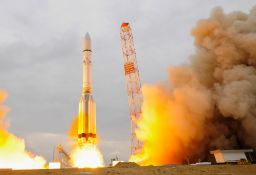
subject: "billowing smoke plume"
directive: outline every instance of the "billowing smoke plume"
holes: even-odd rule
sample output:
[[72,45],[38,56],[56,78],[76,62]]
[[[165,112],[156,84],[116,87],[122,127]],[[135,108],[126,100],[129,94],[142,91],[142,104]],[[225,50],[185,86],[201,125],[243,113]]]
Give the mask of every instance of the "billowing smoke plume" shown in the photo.
[[137,137],[144,142],[143,153],[132,156],[132,160],[140,160],[142,164],[152,164],[157,165],[171,163],[181,163],[185,162],[189,159],[190,163],[199,159],[204,160],[208,155],[210,150],[219,149],[256,148],[256,6],[247,14],[240,12],[234,12],[226,15],[221,8],[215,8],[208,19],[200,20],[192,31],[192,34],[195,38],[196,54],[192,56],[190,65],[180,66],[170,68],[168,80],[169,81],[153,85],[147,85],[143,86],[144,103],[142,108],[143,114],[141,120],[137,122],[140,128],[137,132]]

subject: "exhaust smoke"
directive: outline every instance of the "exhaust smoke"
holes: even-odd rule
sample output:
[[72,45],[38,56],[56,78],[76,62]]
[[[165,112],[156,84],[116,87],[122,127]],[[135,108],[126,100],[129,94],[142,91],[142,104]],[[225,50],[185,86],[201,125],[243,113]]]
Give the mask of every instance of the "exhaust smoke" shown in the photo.
[[256,6],[247,14],[239,11],[226,14],[218,7],[213,9],[209,18],[200,20],[192,31],[192,34],[195,38],[196,53],[191,58],[190,64],[183,66],[170,67],[167,81],[151,85],[144,85],[142,89],[144,98],[144,103],[142,109],[143,114],[138,123],[139,128],[136,132],[137,137],[144,142],[144,147],[141,153],[131,156],[131,160],[138,162],[143,165],[158,165],[174,163],[194,162],[199,160],[204,160],[208,155],[210,150],[217,149],[256,148],[256,21]]

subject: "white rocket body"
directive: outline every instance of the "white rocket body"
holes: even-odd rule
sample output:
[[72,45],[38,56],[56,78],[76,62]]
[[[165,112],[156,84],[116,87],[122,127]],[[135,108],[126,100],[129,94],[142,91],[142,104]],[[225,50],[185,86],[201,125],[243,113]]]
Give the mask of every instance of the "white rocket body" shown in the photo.
[[82,95],[80,99],[79,105],[78,122],[78,143],[81,144],[88,143],[95,144],[96,140],[96,105],[93,98],[92,93],[92,57],[91,44],[91,40],[89,34],[87,33],[84,39],[83,61],[83,84]]

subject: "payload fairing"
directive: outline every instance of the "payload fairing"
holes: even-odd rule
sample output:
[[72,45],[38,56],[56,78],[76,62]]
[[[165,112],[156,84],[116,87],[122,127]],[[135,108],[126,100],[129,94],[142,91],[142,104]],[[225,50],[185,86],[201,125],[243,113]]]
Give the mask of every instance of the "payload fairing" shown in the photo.
[[93,98],[92,93],[92,58],[91,41],[90,37],[88,33],[86,33],[84,40],[83,61],[83,82],[82,95],[80,99],[79,105],[78,122],[78,144],[83,145],[81,144],[88,143],[95,144],[96,140],[96,105]]

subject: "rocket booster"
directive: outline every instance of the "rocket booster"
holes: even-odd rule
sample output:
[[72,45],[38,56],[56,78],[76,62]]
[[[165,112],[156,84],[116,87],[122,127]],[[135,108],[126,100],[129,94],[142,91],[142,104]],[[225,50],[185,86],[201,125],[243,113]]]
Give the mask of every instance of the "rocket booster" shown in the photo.
[[91,41],[90,37],[88,33],[87,32],[84,39],[83,60],[83,80],[82,95],[80,99],[79,105],[78,122],[78,143],[81,144],[88,143],[95,144],[96,140],[96,105],[93,98],[92,93],[92,58]]

